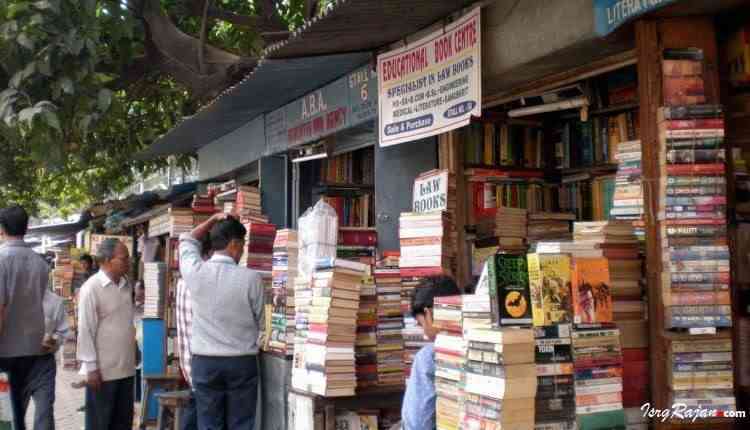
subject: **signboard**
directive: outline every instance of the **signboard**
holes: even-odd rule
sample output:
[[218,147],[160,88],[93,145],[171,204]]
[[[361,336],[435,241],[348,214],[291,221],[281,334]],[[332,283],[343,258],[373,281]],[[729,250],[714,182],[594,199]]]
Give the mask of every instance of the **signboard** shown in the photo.
[[472,12],[446,27],[406,47],[378,56],[379,142],[384,147],[428,137],[467,125],[472,116],[481,116],[481,43],[480,8],[476,7]]
[[595,27],[596,33],[603,36],[609,34],[628,21],[638,16],[655,10],[673,3],[678,0],[595,0],[594,5]]
[[447,210],[449,185],[448,181],[449,175],[447,170],[437,172],[433,175],[420,176],[414,181],[413,198],[413,212],[421,213]]
[[267,152],[271,154],[319,140],[336,132],[372,120],[376,118],[377,93],[375,85],[376,75],[369,66],[364,66],[347,75],[284,106],[266,115],[265,119]]
[[134,247],[133,238],[128,236],[105,235],[101,234],[91,234],[89,239],[90,241],[88,246],[90,254],[96,256],[98,252],[99,247],[105,239],[116,239],[122,242],[126,247],[131,257],[134,255]]

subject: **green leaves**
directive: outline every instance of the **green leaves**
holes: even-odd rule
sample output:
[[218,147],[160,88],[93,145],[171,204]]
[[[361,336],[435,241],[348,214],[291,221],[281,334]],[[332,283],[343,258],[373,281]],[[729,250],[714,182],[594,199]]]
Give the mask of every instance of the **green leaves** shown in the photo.
[[111,104],[112,98],[112,91],[106,88],[104,88],[99,91],[98,98],[98,107],[100,111],[104,112],[108,110]]

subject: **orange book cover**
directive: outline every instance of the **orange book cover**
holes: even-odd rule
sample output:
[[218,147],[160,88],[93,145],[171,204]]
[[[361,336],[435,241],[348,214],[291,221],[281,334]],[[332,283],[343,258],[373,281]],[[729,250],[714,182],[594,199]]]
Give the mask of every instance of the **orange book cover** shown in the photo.
[[610,280],[608,258],[575,258],[573,262],[573,278],[572,287],[574,318],[574,323],[579,324],[613,322],[613,308],[610,287]]

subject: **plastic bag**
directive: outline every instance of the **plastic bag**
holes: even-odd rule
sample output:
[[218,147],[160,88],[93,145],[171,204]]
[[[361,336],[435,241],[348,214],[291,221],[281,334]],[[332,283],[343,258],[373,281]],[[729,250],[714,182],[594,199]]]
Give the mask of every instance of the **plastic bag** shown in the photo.
[[338,218],[335,210],[321,199],[312,207],[306,210],[304,214],[298,219],[298,239],[299,243],[298,276],[310,279],[315,269],[315,263],[318,258],[335,258],[338,238]]

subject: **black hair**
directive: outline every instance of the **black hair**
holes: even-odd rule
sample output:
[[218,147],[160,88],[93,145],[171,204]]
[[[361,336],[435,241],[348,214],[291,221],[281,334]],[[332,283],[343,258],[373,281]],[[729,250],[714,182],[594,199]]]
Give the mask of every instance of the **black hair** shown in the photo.
[[28,228],[29,217],[28,214],[24,208],[18,205],[14,205],[0,210],[0,223],[6,235],[11,236],[25,236]]
[[424,314],[427,308],[433,308],[434,304],[434,298],[437,297],[457,295],[461,294],[455,281],[450,276],[436,276],[426,278],[416,287],[414,295],[412,299],[412,313],[415,317],[420,314]]
[[232,240],[244,240],[247,232],[245,227],[235,218],[227,218],[220,221],[213,226],[210,232],[210,236],[211,248],[216,251],[224,251]]
[[88,254],[83,254],[80,258],[79,260],[82,262],[88,262],[90,267],[92,267],[93,269],[93,264],[94,262],[92,257]]

